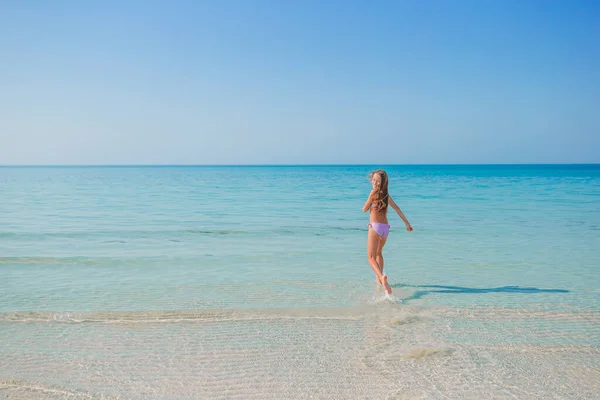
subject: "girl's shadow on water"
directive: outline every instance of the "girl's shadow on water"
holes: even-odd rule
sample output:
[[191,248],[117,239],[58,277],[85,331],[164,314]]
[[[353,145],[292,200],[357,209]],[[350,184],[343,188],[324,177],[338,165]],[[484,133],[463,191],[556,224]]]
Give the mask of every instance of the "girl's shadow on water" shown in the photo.
[[417,290],[410,296],[403,299],[403,301],[416,300],[432,293],[468,294],[497,293],[516,293],[525,294],[548,293],[569,293],[569,290],[561,289],[541,289],[528,287],[508,286],[493,288],[473,288],[454,286],[432,285],[417,285],[395,284],[391,288],[432,288],[428,290]]

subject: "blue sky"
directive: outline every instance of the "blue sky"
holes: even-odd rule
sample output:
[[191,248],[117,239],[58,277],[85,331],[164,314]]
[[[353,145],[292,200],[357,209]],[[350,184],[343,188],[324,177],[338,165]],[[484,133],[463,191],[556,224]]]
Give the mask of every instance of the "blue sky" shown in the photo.
[[256,1],[0,1],[0,164],[219,164],[340,163],[391,164],[437,163],[600,163],[600,1],[490,1],[336,1],[332,0]]

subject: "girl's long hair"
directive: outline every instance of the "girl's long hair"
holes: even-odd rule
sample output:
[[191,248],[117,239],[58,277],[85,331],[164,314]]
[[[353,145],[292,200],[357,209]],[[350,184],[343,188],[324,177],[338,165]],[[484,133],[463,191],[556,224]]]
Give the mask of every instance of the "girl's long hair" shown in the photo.
[[374,189],[375,193],[372,204],[375,204],[375,210],[380,211],[387,210],[389,198],[388,189],[388,175],[384,170],[380,169],[370,173],[369,177],[371,180],[374,174],[378,174],[381,178],[381,182],[379,186]]

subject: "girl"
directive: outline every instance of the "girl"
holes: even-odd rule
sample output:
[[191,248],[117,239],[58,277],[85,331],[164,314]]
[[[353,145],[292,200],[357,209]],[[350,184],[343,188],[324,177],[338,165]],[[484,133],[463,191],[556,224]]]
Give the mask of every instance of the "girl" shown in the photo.
[[363,212],[370,210],[370,218],[367,247],[368,255],[368,261],[376,275],[378,280],[384,287],[387,293],[391,295],[392,291],[387,281],[387,276],[383,274],[384,262],[382,255],[382,250],[386,242],[390,226],[387,219],[387,209],[389,204],[393,208],[406,225],[406,229],[410,232],[413,228],[400,209],[388,194],[388,178],[387,174],[384,170],[380,169],[373,172],[369,175],[373,189],[363,207]]

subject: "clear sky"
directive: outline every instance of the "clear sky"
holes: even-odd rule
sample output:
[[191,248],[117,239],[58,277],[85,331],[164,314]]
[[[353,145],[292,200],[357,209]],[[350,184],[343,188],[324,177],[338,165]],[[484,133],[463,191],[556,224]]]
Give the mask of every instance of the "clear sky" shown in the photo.
[[126,0],[68,1],[0,0],[0,164],[213,164],[346,163],[355,164],[470,163],[600,163],[600,1],[451,0],[373,1],[330,0],[176,1]]

